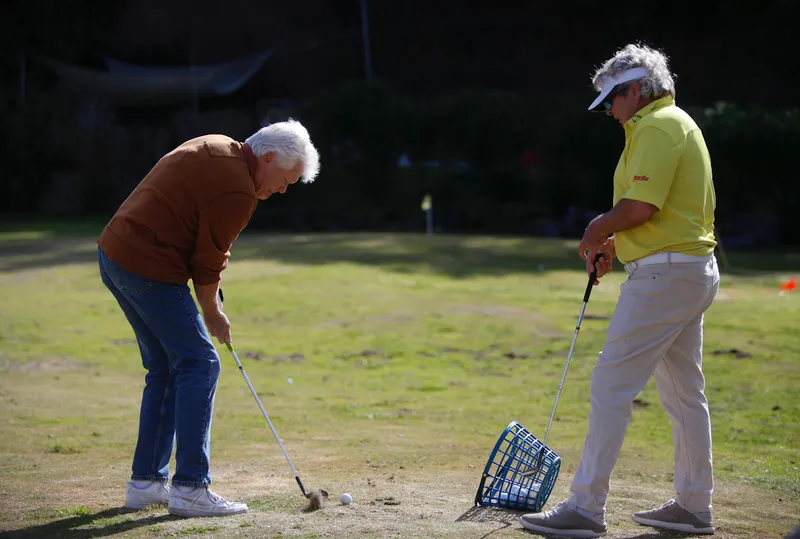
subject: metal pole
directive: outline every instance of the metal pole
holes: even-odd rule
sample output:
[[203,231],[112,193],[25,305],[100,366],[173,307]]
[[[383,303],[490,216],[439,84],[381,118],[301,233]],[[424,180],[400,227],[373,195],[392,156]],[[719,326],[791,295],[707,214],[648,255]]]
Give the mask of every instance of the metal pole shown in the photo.
[[371,54],[370,49],[369,26],[367,11],[367,0],[360,0],[361,6],[362,33],[363,41],[366,79],[369,83],[372,79]]
[[18,102],[19,106],[24,106],[25,102],[26,94],[26,60],[25,53],[20,53],[19,62],[20,77],[19,86],[19,97]]
[[427,211],[427,235],[432,237],[433,233],[433,212],[432,205]]

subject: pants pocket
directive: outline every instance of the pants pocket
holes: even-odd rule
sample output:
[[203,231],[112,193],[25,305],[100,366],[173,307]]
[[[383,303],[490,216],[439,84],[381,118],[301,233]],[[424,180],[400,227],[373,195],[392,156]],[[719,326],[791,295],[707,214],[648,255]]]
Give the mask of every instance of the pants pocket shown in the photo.
[[128,279],[119,281],[117,284],[119,288],[123,293],[136,296],[143,294],[153,286],[153,281],[136,276],[138,279]]
[[118,290],[127,295],[139,296],[154,286],[153,281],[129,271],[119,265],[106,256],[104,256],[103,264],[105,268],[107,276],[111,280]]

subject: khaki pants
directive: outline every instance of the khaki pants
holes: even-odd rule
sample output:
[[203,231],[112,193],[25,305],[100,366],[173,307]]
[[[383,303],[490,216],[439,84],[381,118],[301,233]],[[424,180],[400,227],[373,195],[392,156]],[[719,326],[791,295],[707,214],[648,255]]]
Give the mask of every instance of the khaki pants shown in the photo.
[[591,383],[591,409],[582,457],[571,486],[571,502],[585,512],[603,516],[612,472],[617,461],[632,412],[632,402],[654,373],[661,402],[672,418],[674,443],[674,485],[677,503],[692,513],[710,512],[713,484],[710,419],[702,370],[703,314],[711,304],[719,288],[719,272],[714,255],[698,258],[698,262],[639,265],[629,273],[629,279],[622,285],[619,300],[609,326],[606,340],[593,372]]

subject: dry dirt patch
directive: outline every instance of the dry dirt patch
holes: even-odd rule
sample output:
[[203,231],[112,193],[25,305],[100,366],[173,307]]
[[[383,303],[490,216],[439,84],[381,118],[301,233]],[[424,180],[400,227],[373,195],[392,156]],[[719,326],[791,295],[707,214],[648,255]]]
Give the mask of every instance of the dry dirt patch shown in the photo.
[[[248,501],[251,509],[248,514],[221,519],[171,519],[163,508],[125,515],[126,525],[117,524],[129,537],[259,537],[414,538],[447,537],[469,539],[523,538],[535,536],[522,529],[517,520],[520,513],[473,507],[473,502],[479,474],[475,472],[415,473],[400,480],[390,479],[391,473],[331,480],[324,469],[302,479],[308,488],[327,488],[331,495],[318,512],[302,513],[305,500],[291,477],[277,471],[264,473],[228,467],[215,474],[217,491],[229,498]],[[721,485],[715,500],[717,537],[723,539],[759,539],[782,538],[800,519],[800,504],[797,499],[778,502],[778,497],[750,487]],[[20,499],[3,496],[2,506],[4,516],[14,515],[14,520],[3,524],[0,528],[35,531],[30,520],[37,513],[30,508],[40,504],[50,508],[85,506],[94,514],[120,506],[123,500],[123,484],[86,479],[69,482],[47,492],[32,492]],[[662,503],[672,495],[669,485],[653,486],[626,479],[615,482],[608,506],[609,538],[660,539],[683,536],[657,532],[637,525],[628,518],[633,511]],[[563,474],[548,506],[552,506],[565,496],[570,477]],[[349,492],[354,498],[352,505],[344,506],[337,501],[341,492]],[[112,537],[118,535],[107,531],[94,530],[101,535]]]
[[83,368],[87,365],[86,364],[74,358],[62,356],[47,356],[24,362],[14,361],[10,359],[0,359],[0,372],[5,371],[21,371],[23,372],[34,371],[58,372]]

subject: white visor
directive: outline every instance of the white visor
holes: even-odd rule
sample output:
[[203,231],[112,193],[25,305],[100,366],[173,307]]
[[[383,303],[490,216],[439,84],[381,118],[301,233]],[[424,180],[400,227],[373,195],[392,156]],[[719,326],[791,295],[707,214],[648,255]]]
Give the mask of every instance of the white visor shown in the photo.
[[639,67],[626,70],[614,77],[606,79],[603,83],[599,94],[597,97],[589,107],[588,110],[594,110],[600,105],[607,96],[617,85],[628,82],[648,76],[649,72],[644,68]]

